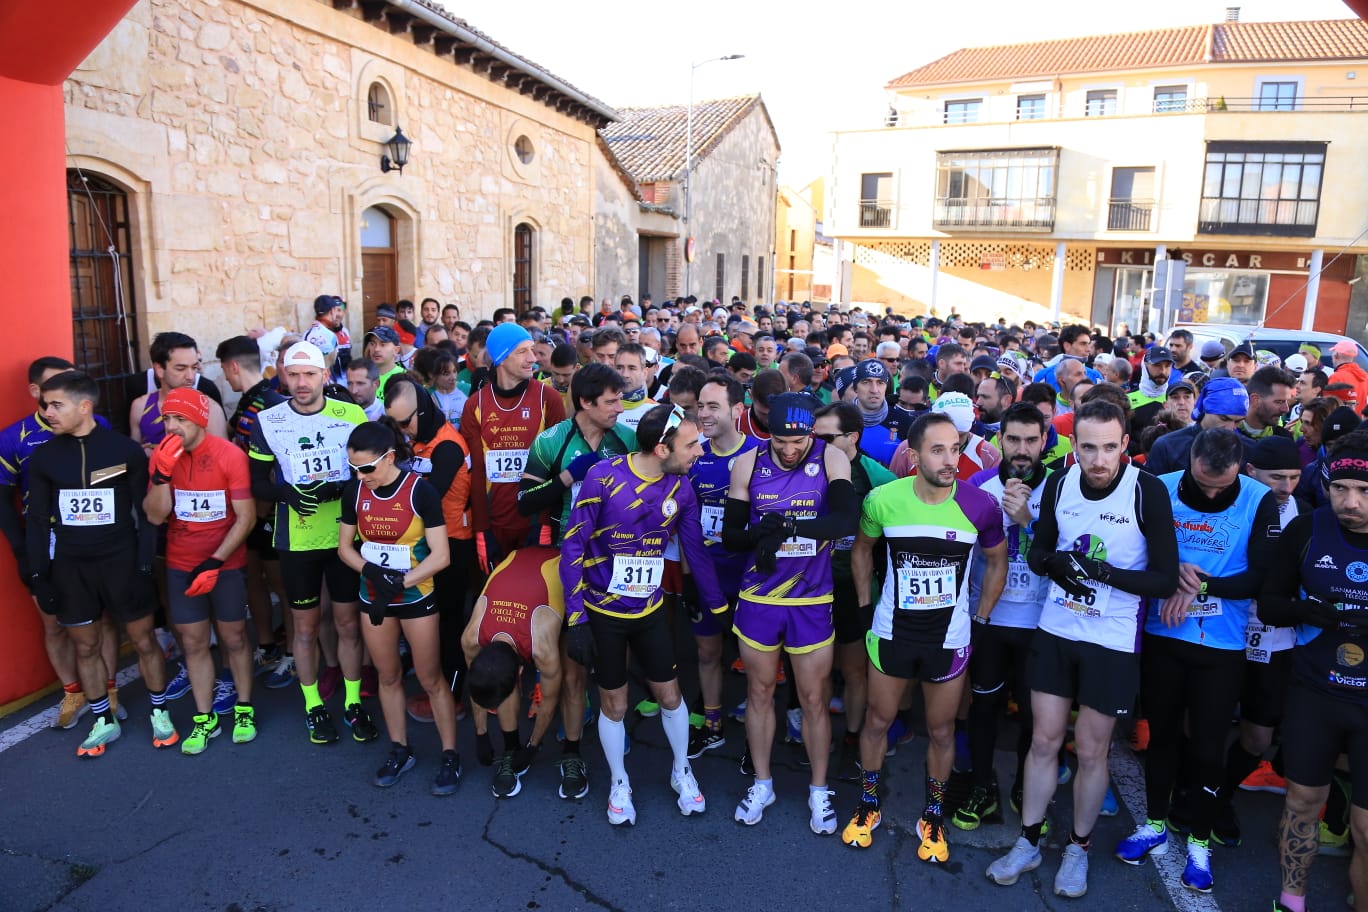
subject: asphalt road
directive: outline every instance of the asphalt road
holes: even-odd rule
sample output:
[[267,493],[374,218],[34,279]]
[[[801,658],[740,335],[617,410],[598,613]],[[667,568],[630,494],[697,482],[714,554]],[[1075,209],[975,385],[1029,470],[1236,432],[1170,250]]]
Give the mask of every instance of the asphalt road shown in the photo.
[[[351,908],[525,910],[849,909],[853,910],[964,909],[1247,910],[1271,908],[1280,880],[1274,839],[1281,798],[1247,793],[1236,799],[1246,831],[1243,847],[1214,849],[1215,894],[1204,898],[1175,887],[1184,854],[1175,842],[1163,863],[1131,868],[1115,859],[1110,848],[1134,826],[1128,807],[1140,810],[1142,778],[1129,749],[1118,743],[1111,758],[1122,810],[1095,831],[1089,894],[1078,901],[1054,897],[1051,888],[1071,804],[1070,789],[1061,788],[1051,815],[1058,821],[1043,866],[1010,889],[986,881],[983,869],[1015,840],[1020,822],[1006,809],[1004,822],[967,834],[951,828],[951,862],[939,867],[917,861],[912,827],[921,808],[925,739],[918,737],[889,760],[884,820],[869,850],[857,851],[808,830],[805,775],[787,745],[776,746],[776,802],[753,829],[734,822],[731,813],[750,781],[738,770],[745,737],[741,725],[728,721],[727,745],[694,762],[709,807],[704,815],[681,818],[668,785],[669,753],[658,719],[635,720],[628,764],[639,818],[636,828],[613,828],[605,821],[606,769],[592,726],[582,742],[592,784],[588,797],[575,803],[557,797],[559,747],[548,743],[514,799],[496,800],[488,789],[492,771],[475,763],[470,720],[460,723],[465,774],[458,794],[440,799],[428,794],[439,754],[435,728],[412,724],[410,738],[420,763],[391,790],[377,789],[370,780],[388,748],[385,743],[314,746],[307,740],[298,688],[255,694],[260,735],[253,744],[238,746],[225,733],[197,758],[151,748],[146,692],[133,680],[121,692],[131,714],[122,738],[97,760],[78,760],[74,752],[90,723],[67,732],[42,729],[56,697],[0,724],[0,910],[216,910],[220,912],[276,912]],[[1317,911],[1343,909],[1349,881],[1345,859],[1319,858],[1313,873],[1310,905]],[[836,783],[836,807],[843,826],[858,798],[857,785]],[[188,697],[171,705],[182,734],[187,733],[193,707]],[[728,706],[743,697],[743,679],[728,674]],[[998,764],[1004,790],[1011,780],[1010,756],[999,751]],[[688,694],[694,677],[681,662]]]

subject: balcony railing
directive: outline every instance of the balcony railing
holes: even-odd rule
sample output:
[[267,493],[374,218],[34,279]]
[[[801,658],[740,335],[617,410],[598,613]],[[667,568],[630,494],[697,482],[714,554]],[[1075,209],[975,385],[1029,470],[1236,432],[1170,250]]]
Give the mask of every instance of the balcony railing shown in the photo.
[[[1055,111],[1054,105],[1046,105],[1040,117],[1022,117],[1014,110],[1001,110],[986,107],[980,111],[979,119],[972,124],[953,124],[957,127],[1020,121],[1030,121],[1091,116],[1100,119],[1104,113],[1107,119],[1137,116],[1160,116],[1177,113],[1213,113],[1226,112],[1285,113],[1292,112],[1337,113],[1349,112],[1368,113],[1368,95],[1360,96],[1301,96],[1291,99],[1222,96],[1180,99],[1168,98],[1153,102],[1149,108],[1138,110],[1129,102],[1124,107],[1102,111],[1094,105],[1091,109],[1084,103],[1064,107],[1056,116],[1045,116],[1044,111]],[[945,126],[943,111],[907,111],[887,116],[883,125],[887,127],[912,127]]]
[[1113,231],[1133,231],[1146,232],[1151,230],[1151,216],[1155,204],[1155,200],[1126,198],[1109,200],[1109,205],[1107,229]]
[[860,204],[860,228],[889,228],[892,224],[892,217],[893,201],[886,199],[861,199]]
[[936,199],[933,221],[935,227],[943,229],[964,228],[985,228],[1001,230],[1047,231],[1054,228],[1055,200],[1049,197],[1037,198],[998,198],[969,200],[956,198]]

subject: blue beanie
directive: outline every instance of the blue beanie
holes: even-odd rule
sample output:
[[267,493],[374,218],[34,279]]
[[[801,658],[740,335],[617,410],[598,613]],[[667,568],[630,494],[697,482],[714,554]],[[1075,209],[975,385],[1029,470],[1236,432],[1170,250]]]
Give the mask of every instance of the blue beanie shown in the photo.
[[487,348],[492,364],[497,367],[524,341],[530,341],[531,337],[527,330],[516,323],[503,323],[494,327],[487,338]]
[[1206,383],[1193,409],[1192,416],[1195,421],[1208,414],[1244,417],[1248,412],[1249,397],[1245,388],[1237,379],[1225,377],[1213,379]]

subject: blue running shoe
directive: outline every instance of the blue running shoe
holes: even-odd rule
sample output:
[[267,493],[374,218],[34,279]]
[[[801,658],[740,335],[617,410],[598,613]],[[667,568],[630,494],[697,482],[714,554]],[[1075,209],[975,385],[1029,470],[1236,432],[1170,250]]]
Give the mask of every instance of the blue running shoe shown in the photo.
[[1119,812],[1119,808],[1117,799],[1111,786],[1108,785],[1100,810],[1100,816],[1107,817],[1115,817]]
[[281,689],[289,687],[297,683],[298,679],[294,657],[288,654],[283,656],[273,672],[269,676],[266,681],[266,687],[270,689]]
[[887,732],[887,747],[886,756],[890,757],[895,755],[897,751],[897,747],[907,730],[905,724],[899,719],[895,719],[891,724]]
[[797,708],[787,710],[785,714],[786,720],[785,742],[792,744],[803,744],[802,731],[802,710]]
[[1136,827],[1132,834],[1117,845],[1116,854],[1119,859],[1129,864],[1136,865],[1142,864],[1147,855],[1160,856],[1166,854],[1168,847],[1168,829],[1164,823],[1156,821],[1147,821]]
[[223,715],[230,715],[236,703],[237,693],[234,682],[229,678],[219,677],[215,683],[214,701],[213,706],[214,712]]
[[174,701],[184,696],[190,689],[190,683],[186,666],[183,662],[179,667],[177,672],[167,684],[164,693],[165,699]]
[[1068,784],[1073,777],[1074,771],[1069,765],[1066,759],[1060,760],[1057,777],[1057,783],[1061,786]]
[[743,700],[727,713],[730,718],[736,721],[744,723],[748,700]]
[[1209,843],[1189,837],[1187,843],[1187,862],[1181,879],[1185,887],[1198,893],[1211,893],[1214,883],[1210,865],[1210,852]]

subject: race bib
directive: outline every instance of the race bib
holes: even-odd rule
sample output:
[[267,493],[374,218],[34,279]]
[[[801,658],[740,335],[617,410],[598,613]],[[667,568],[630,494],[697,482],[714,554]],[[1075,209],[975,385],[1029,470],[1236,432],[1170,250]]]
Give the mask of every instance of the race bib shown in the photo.
[[412,568],[412,550],[408,546],[364,541],[360,548],[360,554],[366,561],[388,569],[407,571]]
[[613,574],[608,589],[610,593],[633,598],[647,598],[659,588],[663,580],[664,562],[663,557],[637,557],[618,555],[613,559]]
[[856,539],[854,535],[845,537],[834,542],[833,545],[835,551],[848,552],[853,550],[853,546]]
[[199,523],[207,523],[226,519],[228,515],[226,492],[222,490],[208,491],[180,490],[176,489],[174,501],[174,511],[176,518],[184,522]]
[[98,526],[114,524],[114,490],[110,488],[93,488],[89,489],[61,489],[59,493],[59,507],[62,526]]
[[520,481],[527,463],[528,449],[519,450],[485,450],[485,466],[487,479],[492,483],[516,483]]
[[1016,603],[1034,602],[1039,579],[1030,569],[1026,560],[1012,560],[1009,564],[1005,587],[1000,598],[1004,601]]
[[1187,618],[1202,618],[1217,617],[1222,614],[1222,603],[1221,599],[1205,594],[1199,594],[1188,607]]
[[817,542],[809,538],[798,537],[786,540],[782,543],[777,553],[777,557],[785,558],[815,557],[817,553]]
[[898,607],[903,610],[941,610],[952,607],[957,603],[954,566],[938,566],[933,567],[910,567],[897,569],[899,589],[901,596]]
[[1295,643],[1295,630],[1289,627],[1274,627],[1251,620],[1246,629],[1246,660],[1267,664],[1273,653],[1290,649]]
[[724,513],[724,507],[702,505],[701,510],[701,521],[702,529],[705,540],[716,543],[721,541]]
[[1052,583],[1049,595],[1052,603],[1082,618],[1099,618],[1103,616],[1110,597],[1111,587],[1095,583],[1091,584],[1092,592],[1079,598],[1069,595],[1057,584]]
[[293,484],[297,486],[320,482],[344,482],[350,479],[350,470],[347,460],[344,446],[335,446],[305,449],[297,451],[292,455],[290,464],[294,475]]

